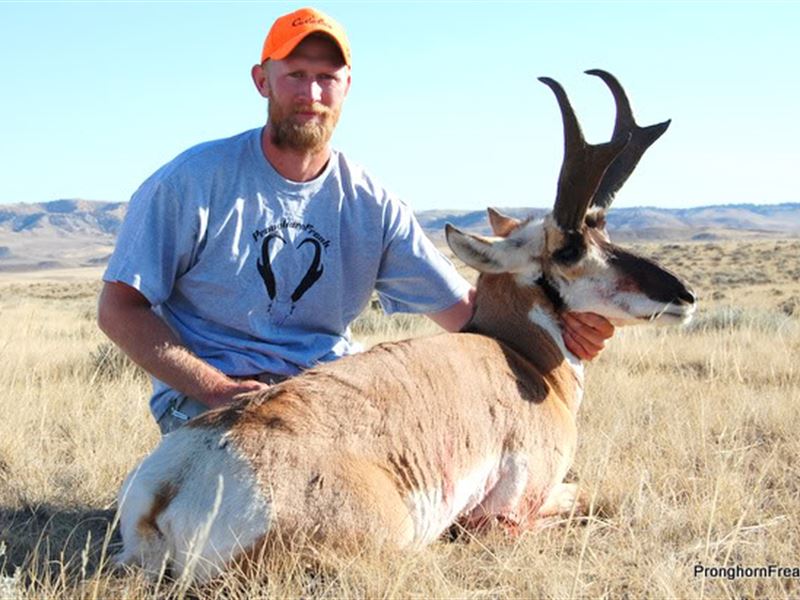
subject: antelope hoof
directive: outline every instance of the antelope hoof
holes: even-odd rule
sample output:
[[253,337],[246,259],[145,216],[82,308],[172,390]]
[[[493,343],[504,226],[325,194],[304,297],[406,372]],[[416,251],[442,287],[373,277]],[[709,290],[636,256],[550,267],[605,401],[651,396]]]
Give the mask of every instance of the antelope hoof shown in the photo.
[[576,483],[561,483],[553,488],[545,503],[543,504],[538,513],[538,518],[557,517],[580,516],[588,516],[589,512],[589,500],[585,493],[581,491]]

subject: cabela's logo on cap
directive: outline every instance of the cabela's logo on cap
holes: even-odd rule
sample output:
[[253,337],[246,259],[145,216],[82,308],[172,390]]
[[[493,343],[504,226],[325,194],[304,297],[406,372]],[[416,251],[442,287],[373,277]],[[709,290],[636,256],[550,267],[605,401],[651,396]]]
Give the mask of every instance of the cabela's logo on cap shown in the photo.
[[298,17],[292,21],[292,26],[297,27],[305,25],[322,25],[328,29],[332,29],[332,25],[322,18],[315,16],[310,16],[306,17]]

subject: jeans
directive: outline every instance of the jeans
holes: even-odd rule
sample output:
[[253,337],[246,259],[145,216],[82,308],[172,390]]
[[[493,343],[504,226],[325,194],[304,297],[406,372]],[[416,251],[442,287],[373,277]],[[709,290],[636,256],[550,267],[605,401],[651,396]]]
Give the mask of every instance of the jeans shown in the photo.
[[169,408],[157,422],[163,436],[181,427],[192,418],[210,409],[209,407],[193,399],[186,396],[179,396],[171,402]]

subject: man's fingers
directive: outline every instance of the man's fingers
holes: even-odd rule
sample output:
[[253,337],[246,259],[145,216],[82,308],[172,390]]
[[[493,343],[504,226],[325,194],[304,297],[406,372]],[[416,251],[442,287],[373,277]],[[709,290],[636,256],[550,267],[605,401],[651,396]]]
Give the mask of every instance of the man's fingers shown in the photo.
[[582,360],[590,360],[593,356],[584,346],[578,338],[572,334],[568,328],[563,331],[563,339],[568,350],[578,358]]
[[237,382],[238,384],[238,389],[232,397],[232,401],[237,401],[251,395],[269,388],[269,385],[256,380],[241,380]]
[[591,340],[593,344],[598,345],[612,337],[615,331],[613,324],[602,316],[592,313],[569,312],[564,314],[564,319],[567,324],[578,336],[587,338]]
[[[563,315],[564,324],[563,337],[567,348],[581,360],[592,360],[604,349],[606,340],[610,337],[605,335],[605,331],[599,332],[593,327],[588,325],[581,319],[575,317],[575,313],[567,313]],[[609,323],[611,333],[613,333],[613,326]],[[601,322],[606,320],[601,317],[599,317]]]

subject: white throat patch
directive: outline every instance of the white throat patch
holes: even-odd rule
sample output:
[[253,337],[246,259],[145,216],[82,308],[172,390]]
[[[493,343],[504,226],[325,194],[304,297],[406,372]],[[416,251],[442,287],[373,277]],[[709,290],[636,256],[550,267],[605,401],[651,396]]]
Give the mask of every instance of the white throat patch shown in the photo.
[[555,317],[540,306],[534,306],[528,314],[529,320],[544,329],[557,345],[578,377],[579,381],[583,382],[584,370],[583,363],[573,354],[567,348],[564,342],[562,333],[558,323]]

